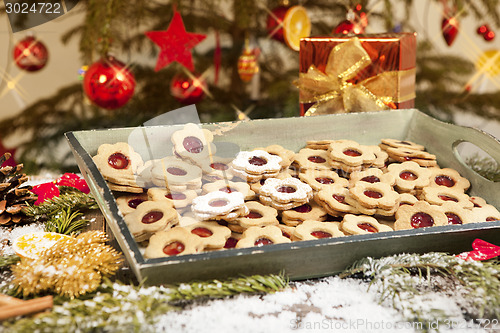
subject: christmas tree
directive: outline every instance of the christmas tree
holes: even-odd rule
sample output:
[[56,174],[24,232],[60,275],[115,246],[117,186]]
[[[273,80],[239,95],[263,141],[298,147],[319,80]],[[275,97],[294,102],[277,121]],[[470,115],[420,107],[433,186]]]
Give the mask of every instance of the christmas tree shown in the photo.
[[[31,133],[18,147],[18,158],[24,162],[26,171],[36,172],[43,168],[76,171],[63,134],[68,131],[103,128],[139,126],[153,117],[194,102],[203,122],[229,121],[244,117],[258,118],[299,116],[298,89],[292,83],[298,78],[299,54],[280,38],[280,16],[293,6],[302,5],[310,18],[311,36],[327,36],[341,27],[354,34],[357,28],[365,32],[412,32],[418,29],[412,25],[414,1],[400,0],[370,1],[328,0],[311,0],[300,4],[296,1],[200,0],[154,1],[82,0],[71,10],[84,13],[84,19],[77,27],[61,33],[61,39],[66,42],[78,38],[82,63],[91,66],[110,53],[123,63],[116,63],[129,82],[127,93],[121,92],[111,96],[111,102],[99,101],[104,96],[92,96],[96,91],[83,90],[86,82],[78,81],[30,105],[19,114],[0,122],[1,138],[7,138],[20,130]],[[461,111],[492,119],[500,118],[500,95],[497,90],[485,93],[474,88],[474,79],[479,73],[493,79],[500,71],[500,51],[484,53],[482,63],[468,57],[451,55],[435,47],[438,42],[451,44],[459,31],[459,22],[468,16],[476,20],[484,38],[494,40],[494,31],[500,27],[500,9],[498,0],[465,1],[461,0],[435,0],[433,4],[442,8],[443,25],[441,31],[428,31],[418,36],[415,108],[447,121],[452,121],[454,112]],[[172,42],[177,38],[187,38],[188,43],[172,49]],[[192,90],[185,92],[182,85],[186,85]],[[466,31],[469,37],[477,32]],[[60,157],[61,148],[67,155]],[[382,27],[375,31],[371,26]],[[8,9],[5,4],[2,13]],[[136,79],[129,79],[131,73]]]

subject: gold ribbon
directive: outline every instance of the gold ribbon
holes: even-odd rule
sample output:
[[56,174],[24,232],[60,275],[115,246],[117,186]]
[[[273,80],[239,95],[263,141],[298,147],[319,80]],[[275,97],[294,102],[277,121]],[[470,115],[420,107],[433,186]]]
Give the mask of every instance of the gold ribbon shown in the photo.
[[[384,72],[368,78],[356,84],[349,82],[362,70],[373,63],[357,37],[353,37],[343,43],[336,45],[329,54],[324,74],[312,64],[306,73],[301,73],[299,78],[295,83],[300,89],[300,103],[315,103],[306,111],[305,116],[333,113],[339,113],[383,110],[391,107],[388,106],[415,98],[414,87],[414,80],[415,68],[409,70]],[[406,95],[402,94],[400,83],[404,82],[406,89]]]

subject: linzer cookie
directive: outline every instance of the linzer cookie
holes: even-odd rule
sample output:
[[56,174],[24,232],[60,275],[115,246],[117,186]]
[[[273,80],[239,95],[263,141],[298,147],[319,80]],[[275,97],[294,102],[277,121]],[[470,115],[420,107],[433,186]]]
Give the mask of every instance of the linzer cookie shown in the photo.
[[389,184],[385,183],[375,183],[359,182],[353,187],[349,190],[352,196],[363,206],[369,208],[379,208],[385,210],[390,210],[399,205],[400,198],[399,193],[393,190]]
[[313,196],[312,188],[298,179],[292,177],[283,179],[271,178],[267,179],[259,191],[259,200],[266,205],[271,206],[279,210],[287,210],[301,205],[308,202]]
[[306,141],[306,146],[305,148],[313,149],[328,150],[329,148],[330,143],[334,142],[336,140],[310,140]]
[[385,173],[381,170],[377,168],[369,168],[362,171],[357,171],[350,174],[349,179],[349,186],[354,187],[358,182],[377,183],[381,182],[386,183],[392,186],[395,184],[395,177],[391,174]]
[[289,210],[282,211],[281,218],[282,218],[282,222],[288,226],[296,226],[302,223],[303,221],[308,220],[324,221],[327,216],[327,212],[324,208],[313,201],[309,201],[311,202],[293,208]]
[[219,249],[223,248],[226,243],[227,239],[231,236],[231,230],[224,226],[220,225],[216,222],[203,221],[196,223],[190,224],[184,227],[186,229],[192,233],[200,237],[203,244],[203,249]]
[[[252,191],[253,191],[258,195],[260,191],[260,189],[264,184],[266,180],[265,178],[262,179],[257,182],[249,184]],[[274,178],[283,179],[292,177],[292,175],[285,170],[286,171],[283,171],[279,172],[277,176],[270,178]]]
[[241,248],[252,247],[257,246],[258,247],[266,245],[284,243],[289,243],[292,241],[288,238],[283,236],[281,230],[276,226],[267,226],[265,227],[251,227],[246,230],[243,234],[241,238],[236,245],[236,248]]
[[429,186],[438,186],[446,187],[452,189],[458,189],[464,193],[470,186],[470,182],[465,178],[460,175],[456,170],[449,168],[445,168],[441,169],[437,168],[431,168],[430,182]]
[[400,163],[394,163],[390,164],[387,168],[388,174],[392,175],[395,179],[395,185],[396,189],[400,192],[409,192],[422,189],[424,187],[429,185],[431,173],[430,169],[422,167],[415,162],[411,161]]
[[193,234],[183,227],[176,227],[169,230],[158,232],[152,236],[146,249],[144,255],[145,258],[157,258],[198,253],[203,250],[204,244],[201,237]]
[[189,123],[184,126],[182,130],[177,131],[172,134],[171,139],[174,146],[175,153],[183,159],[186,159],[197,165],[201,165],[208,161],[210,155],[214,155],[216,150],[215,145],[212,143],[213,139],[213,134],[208,130],[200,128],[197,124]]
[[238,218],[234,221],[230,222],[232,224],[236,223],[242,228],[238,229],[243,231],[251,227],[263,227],[271,225],[278,225],[279,223],[277,217],[278,213],[276,209],[272,207],[264,205],[256,201],[252,201],[245,203],[250,212],[246,215]]
[[381,139],[381,142],[380,147],[385,150],[385,149],[389,147],[407,149],[415,150],[420,151],[424,151],[425,147],[424,146],[408,140],[386,139]]
[[186,190],[177,192],[162,188],[149,188],[147,194],[149,199],[153,201],[160,201],[165,200],[169,202],[177,209],[182,209],[188,207],[197,195],[196,191],[192,190]]
[[318,191],[324,188],[329,187],[333,185],[337,185],[345,187],[348,187],[348,180],[339,176],[337,173],[331,170],[321,170],[309,169],[304,172],[299,174],[299,179],[311,186],[314,191]]
[[253,151],[243,151],[239,152],[231,164],[233,168],[233,173],[237,176],[249,182],[256,182],[263,178],[269,178],[277,175],[281,169],[280,163],[282,160],[278,155],[272,155],[265,151],[261,150],[255,150]]
[[304,172],[309,169],[326,170],[331,170],[332,168],[329,162],[329,155],[327,151],[323,150],[319,150],[304,148],[297,153],[294,158],[294,162],[299,168],[300,173]]
[[238,217],[247,215],[249,211],[245,203],[243,194],[239,192],[234,192],[228,193],[220,191],[215,191],[198,197],[193,200],[191,208],[196,218],[200,220],[224,220],[229,221],[237,219]]
[[463,208],[460,204],[453,202],[446,202],[440,206],[443,211],[448,219],[448,224],[465,224],[473,222],[473,215],[470,209]]
[[152,182],[158,186],[170,189],[172,191],[181,191],[184,189],[201,189],[201,182],[202,170],[197,166],[184,161],[173,156],[169,156],[157,161],[152,168],[151,171],[153,179]]
[[135,211],[138,205],[148,200],[148,196],[146,194],[142,193],[140,194],[132,194],[122,195],[116,198],[116,202],[119,210],[123,215],[126,215]]
[[451,189],[446,187],[440,186],[435,186],[433,187],[427,187],[423,189],[421,195],[421,199],[425,200],[431,204],[437,205],[441,205],[447,202],[455,202],[464,208],[472,209],[473,204],[470,200],[468,195],[464,193],[459,189]]
[[343,219],[340,225],[340,230],[349,235],[366,234],[382,232],[389,231],[393,231],[393,229],[387,225],[379,223],[378,220],[371,216],[361,215],[346,214]]
[[303,240],[312,240],[324,238],[339,237],[345,236],[343,232],[339,230],[339,224],[335,222],[323,222],[312,220],[307,220],[303,222],[303,223],[296,227],[293,236],[294,240],[300,241]]
[[472,208],[472,218],[473,222],[490,222],[500,220],[500,213],[494,206],[487,204],[485,206]]
[[178,223],[178,216],[176,211],[169,202],[165,202],[145,201],[137,206],[135,211],[125,216],[124,220],[134,238],[138,243],[146,240],[159,231],[167,229]]
[[355,141],[349,140],[339,140],[331,143],[329,149],[330,164],[333,168],[342,170],[349,173],[356,171],[360,171],[365,168],[370,166],[375,162],[376,158],[372,147],[361,145]]
[[220,191],[228,193],[235,192],[239,192],[243,194],[245,201],[251,200],[255,198],[255,193],[246,182],[235,182],[224,180],[218,180],[218,181],[207,183],[203,185],[202,189],[202,193],[204,194],[215,191]]
[[340,216],[346,213],[352,213],[354,214],[358,212],[356,208],[348,203],[346,199],[351,195],[348,189],[339,185],[335,185],[330,187],[324,188],[315,194],[314,198],[316,202],[320,205],[327,211],[329,215],[334,216]]
[[211,182],[219,180],[231,180],[234,176],[232,172],[231,162],[233,158],[226,158],[214,155],[216,156],[210,156],[210,159],[205,160],[200,163],[203,173],[202,178],[207,181]]
[[406,205],[400,206],[395,215],[396,219],[394,226],[394,230],[414,229],[426,227],[443,226],[448,224],[448,219],[441,207],[427,203],[429,202],[419,201],[412,205]]
[[280,145],[274,144],[263,148],[257,148],[252,150],[262,150],[268,152],[269,154],[279,156],[282,160],[280,163],[282,169],[287,169],[292,163],[294,159],[295,153],[293,151],[286,149]]
[[386,147],[385,151],[386,151],[389,156],[389,158],[395,161],[400,162],[413,161],[424,167],[433,167],[437,166],[436,156],[425,151],[415,150],[406,148],[402,148]]

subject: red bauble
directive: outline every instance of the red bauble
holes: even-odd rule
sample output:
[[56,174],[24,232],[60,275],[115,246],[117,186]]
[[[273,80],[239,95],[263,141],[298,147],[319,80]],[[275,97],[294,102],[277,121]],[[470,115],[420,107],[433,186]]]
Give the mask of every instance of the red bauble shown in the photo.
[[343,35],[352,34],[360,34],[364,32],[364,31],[363,27],[359,24],[348,20],[343,20],[345,21],[340,22],[337,26],[333,31],[333,33],[338,34],[345,34]]
[[442,30],[443,36],[448,46],[451,46],[455,39],[458,33],[459,29],[459,22],[457,18],[455,17],[451,17],[449,18],[443,18],[442,21]]
[[83,84],[84,90],[89,99],[96,105],[106,109],[116,109],[121,107],[129,101],[133,95],[136,83],[134,76],[123,63],[110,56],[108,56],[101,59],[90,66],[86,72],[84,77]]
[[14,48],[13,53],[14,58],[16,63],[18,67],[24,70],[31,72],[37,71],[43,68],[46,64],[48,60],[48,50],[42,42],[31,36],[29,36],[18,42]]
[[254,50],[245,49],[238,59],[238,73],[242,81],[246,82],[250,82],[255,73],[257,73],[259,69],[258,67],[256,51],[255,53]]
[[267,23],[266,25],[267,31],[270,37],[278,41],[284,42],[283,27],[283,21],[286,14],[289,8],[288,6],[280,6],[273,9],[269,14],[267,18]]
[[180,102],[187,105],[195,104],[201,101],[204,97],[204,90],[206,83],[200,78],[188,78],[184,73],[180,73],[175,75],[172,79],[170,86],[170,91],[173,97],[175,98]]
[[490,30],[486,32],[483,36],[484,40],[489,42],[492,41],[495,37],[495,32],[492,30]]
[[490,30],[488,25],[484,24],[482,25],[481,26],[477,28],[477,34],[482,35],[483,35],[488,31]]

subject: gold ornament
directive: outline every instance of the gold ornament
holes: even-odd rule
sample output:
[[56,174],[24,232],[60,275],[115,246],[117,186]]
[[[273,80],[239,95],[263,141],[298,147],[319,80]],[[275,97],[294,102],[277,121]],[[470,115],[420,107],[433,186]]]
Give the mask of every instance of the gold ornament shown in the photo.
[[259,70],[257,59],[258,50],[254,49],[250,49],[249,47],[246,47],[240,56],[238,60],[238,73],[242,81],[247,82],[251,81],[252,78]]
[[74,298],[93,291],[100,285],[102,278],[112,276],[119,268],[122,261],[121,255],[111,247],[105,244],[107,237],[105,233],[100,231],[88,231],[76,237],[63,238],[50,248],[42,252],[38,258],[34,259],[24,258],[16,265],[11,267],[14,276],[13,283],[18,286],[24,297],[31,295],[35,295],[46,292],[54,292],[62,296]]

